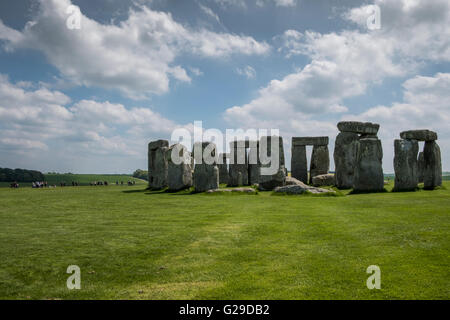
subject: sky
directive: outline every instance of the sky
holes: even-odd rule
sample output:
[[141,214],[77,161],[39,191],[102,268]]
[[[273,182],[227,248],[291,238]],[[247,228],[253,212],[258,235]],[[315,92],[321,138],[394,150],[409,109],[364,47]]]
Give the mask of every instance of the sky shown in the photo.
[[[147,167],[147,143],[159,139],[170,140],[174,130],[184,128],[193,133],[195,121],[202,121],[203,129],[244,129],[278,129],[283,138],[287,164],[290,169],[291,138],[305,136],[330,136],[330,159],[332,159],[338,122],[343,120],[368,121],[380,124],[379,134],[384,150],[383,167],[385,173],[393,173],[393,145],[402,130],[429,129],[438,132],[444,171],[450,171],[450,3],[446,0],[378,0],[372,1],[328,0],[191,0],[11,0],[0,2],[0,167],[33,169],[45,172],[100,173],[128,173]],[[380,19],[373,17],[378,8]],[[79,16],[73,6],[80,8]]]

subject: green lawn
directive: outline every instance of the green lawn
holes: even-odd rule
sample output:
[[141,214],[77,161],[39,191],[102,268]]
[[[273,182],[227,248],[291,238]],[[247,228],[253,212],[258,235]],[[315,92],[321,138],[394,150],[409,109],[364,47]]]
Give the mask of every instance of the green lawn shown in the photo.
[[[0,298],[5,299],[311,299],[450,299],[450,182],[445,182],[445,189],[407,193],[362,194],[333,197],[295,196],[274,196],[266,192],[255,195],[170,194],[144,191],[143,186],[127,187],[94,187],[43,189],[0,189]],[[66,287],[68,265],[78,265],[81,269],[81,290],[70,291]],[[381,269],[381,290],[368,290],[366,285],[368,265],[378,265]]]

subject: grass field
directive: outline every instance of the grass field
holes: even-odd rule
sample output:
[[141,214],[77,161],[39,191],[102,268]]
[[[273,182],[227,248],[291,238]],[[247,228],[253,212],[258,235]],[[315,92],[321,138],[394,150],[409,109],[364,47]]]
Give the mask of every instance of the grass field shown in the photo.
[[[146,181],[132,177],[131,175],[97,174],[45,174],[46,181],[51,185],[55,185],[59,186],[61,182],[65,182],[67,185],[71,185],[72,181],[78,182],[80,186],[88,186],[91,182],[98,181],[106,181],[110,184],[115,184],[117,180],[120,183],[122,180],[126,185],[128,181],[136,181],[136,184],[142,185],[147,183]],[[9,187],[11,183],[9,182],[0,182],[0,187]],[[32,183],[20,183],[20,187],[31,187]]]
[[[267,192],[251,195],[171,194],[145,191],[143,186],[63,188],[37,190],[0,188],[0,299],[7,299],[316,299],[450,299],[450,182],[444,182],[444,189],[411,193],[360,194],[334,197],[292,196],[274,196]],[[81,290],[67,290],[66,284],[68,265],[78,265],[81,269]],[[368,265],[378,265],[381,269],[381,290],[368,290],[366,285]]]

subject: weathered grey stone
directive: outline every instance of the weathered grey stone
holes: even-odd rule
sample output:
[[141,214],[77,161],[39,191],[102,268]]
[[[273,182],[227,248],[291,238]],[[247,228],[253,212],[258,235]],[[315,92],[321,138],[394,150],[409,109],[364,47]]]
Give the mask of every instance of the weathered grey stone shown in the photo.
[[359,140],[358,134],[350,132],[340,132],[337,137],[335,143],[334,155],[335,169],[335,182],[337,187],[343,189],[348,189],[353,187],[355,167],[356,165],[357,148]]
[[260,190],[272,190],[277,187],[285,185],[286,174],[284,152],[283,141],[282,137],[274,136],[270,137],[262,137],[260,143],[260,148],[268,147],[267,149],[262,151],[263,154],[265,150],[267,155],[272,159],[272,143],[275,143],[276,140],[278,140],[278,150],[277,155],[273,155],[273,157],[278,157],[278,166],[279,167],[275,168],[276,172],[275,174],[269,175],[264,174],[264,168],[271,168],[271,162],[267,164],[261,164],[260,173],[260,177],[259,186]]
[[[191,155],[183,145],[179,144],[175,144],[169,148],[167,152],[168,166],[168,189],[171,191],[177,191],[189,188],[193,185],[193,181],[191,163]],[[176,160],[174,156],[178,158]]]
[[255,194],[258,192],[255,189],[247,187],[248,188],[234,188],[220,189],[216,189],[207,191],[207,193],[227,193],[231,192],[236,193]]
[[248,165],[249,185],[252,185],[259,184],[260,178],[260,167],[261,165],[259,159],[259,142],[257,142],[257,143],[250,147],[248,151],[248,160],[249,164]]
[[169,147],[169,142],[166,140],[155,140],[157,141],[153,141],[148,144],[148,150],[155,150],[159,148],[165,147]]
[[324,145],[328,145],[329,143],[329,137],[324,136],[322,137],[293,137],[292,140],[292,146],[299,146],[318,145],[316,146]]
[[312,180],[315,176],[320,175],[327,174],[329,170],[330,162],[328,146],[324,146],[320,145],[322,146],[314,146],[313,149],[311,157],[310,170],[310,185],[312,182]]
[[231,161],[229,165],[229,173],[228,186],[231,187],[247,185],[249,184],[248,164],[247,151],[246,147],[239,147],[234,143],[232,141],[231,145],[232,149],[231,150]]
[[237,140],[230,142],[230,147],[231,149],[238,148],[249,148],[259,143],[257,142],[259,141],[243,140]]
[[228,155],[226,154],[219,154],[219,161],[218,165],[219,173],[219,183],[222,184],[227,184],[228,182],[229,176],[227,160]]
[[219,188],[219,171],[216,165],[200,164],[195,164],[194,175],[194,187],[196,192],[204,192],[210,190]]
[[338,127],[339,131],[344,132],[351,132],[361,134],[367,134],[376,135],[378,132],[379,128],[379,124],[376,124],[368,122],[347,121],[343,121],[338,123],[337,127]]
[[438,186],[442,186],[442,168],[440,147],[438,145],[435,141],[425,141],[424,152],[425,167],[424,174],[424,189],[432,189]]
[[274,192],[278,193],[282,193],[299,195],[307,193],[318,194],[325,193],[334,194],[335,192],[336,191],[320,188],[312,187],[300,182],[300,184],[282,186],[274,189]]
[[[213,189],[218,189],[219,185],[219,170],[216,164],[217,163],[216,152],[216,147],[214,143],[208,142],[201,143],[201,146],[198,142],[194,147],[194,151],[198,152],[202,151],[202,156],[197,160],[201,160],[200,162],[196,160],[194,172],[194,187],[196,192],[202,192],[207,191]],[[215,161],[212,160],[215,158]],[[212,162],[212,164],[208,163]]]
[[378,192],[384,190],[384,178],[382,166],[382,160],[383,154],[381,141],[378,139],[363,139],[359,140],[357,151],[356,165],[353,190],[360,192]]
[[433,141],[438,139],[437,133],[429,130],[424,129],[422,130],[413,130],[405,131],[400,133],[400,137],[403,139],[415,140],[422,141]]
[[285,183],[285,185],[304,185],[304,183],[297,179],[290,176],[286,176]]
[[418,167],[417,158],[419,147],[418,140],[400,140],[398,139],[394,141],[394,148],[395,152],[394,161],[395,179],[394,190],[399,191],[405,191],[414,190],[417,188],[418,180]]
[[[149,187],[153,189],[161,189],[167,187],[168,171],[168,164],[167,155],[168,147],[164,147],[169,143],[165,140],[159,140],[154,142],[149,143],[148,158],[148,167]],[[156,146],[165,146],[163,147],[155,147]]]
[[425,162],[424,155],[423,151],[419,153],[418,160],[418,182],[423,184],[424,180]]
[[292,144],[291,155],[291,176],[307,184],[308,178],[307,155],[307,154],[305,145],[296,145]]
[[335,175],[333,174],[326,174],[322,175],[318,175],[314,177],[313,176],[312,183],[314,187],[329,186],[334,186],[335,184]]

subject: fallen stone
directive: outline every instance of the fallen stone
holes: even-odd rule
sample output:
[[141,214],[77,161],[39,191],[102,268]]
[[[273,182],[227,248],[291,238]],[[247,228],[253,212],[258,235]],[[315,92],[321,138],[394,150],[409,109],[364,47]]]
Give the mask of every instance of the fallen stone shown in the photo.
[[252,194],[256,194],[257,192],[255,189],[251,188],[229,188],[225,189],[220,189],[208,190],[207,193],[225,193],[230,192],[241,193]]
[[361,134],[367,134],[376,135],[378,132],[380,126],[377,124],[372,123],[368,122],[346,121],[342,121],[344,122],[339,122],[337,126],[340,132],[351,132]]
[[424,173],[424,189],[433,189],[438,186],[442,186],[442,171],[441,154],[439,145],[434,141],[426,141],[425,144],[423,153],[424,153],[425,166]]
[[295,178],[288,176],[287,176],[285,180],[285,185],[303,185],[305,184],[301,181]]
[[340,132],[337,137],[335,143],[334,155],[335,169],[335,181],[338,188],[344,189],[348,189],[353,187],[355,168],[356,164],[357,148],[359,141],[359,135],[355,133],[349,132]]
[[292,146],[305,146],[318,145],[316,146],[324,145],[328,145],[329,143],[329,137],[325,136],[321,137],[293,137],[292,140]]
[[311,157],[310,170],[310,184],[312,184],[312,178],[319,175],[328,174],[330,163],[328,146],[314,146],[313,149]]
[[298,195],[308,193],[317,194],[321,194],[325,193],[334,194],[335,192],[336,191],[320,188],[312,187],[302,183],[303,184],[290,185],[278,187],[274,189],[274,192],[279,193],[294,194]]
[[429,130],[424,129],[422,130],[415,130],[405,131],[400,133],[400,137],[403,139],[415,140],[422,141],[434,141],[438,139],[437,133]]
[[383,154],[381,142],[379,139],[359,139],[357,154],[356,165],[353,190],[360,192],[380,192],[384,190],[384,178],[382,166],[382,160]]
[[334,186],[335,184],[335,178],[334,174],[326,174],[322,175],[319,175],[312,178],[312,183],[314,187],[329,186]]
[[418,179],[418,167],[417,158],[419,146],[417,140],[400,140],[398,139],[394,141],[394,162],[395,178],[394,191],[409,191],[417,189]]

